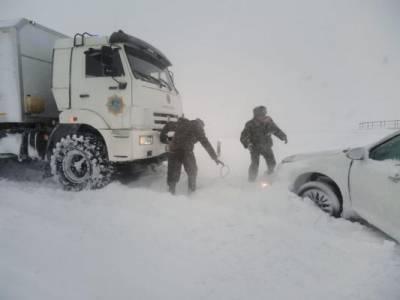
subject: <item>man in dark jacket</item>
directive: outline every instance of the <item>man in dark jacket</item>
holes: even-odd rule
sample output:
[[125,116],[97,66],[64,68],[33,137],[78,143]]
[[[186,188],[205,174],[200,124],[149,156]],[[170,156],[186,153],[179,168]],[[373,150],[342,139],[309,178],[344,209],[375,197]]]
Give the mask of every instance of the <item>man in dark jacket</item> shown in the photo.
[[271,135],[274,135],[286,143],[287,143],[287,136],[274,122],[271,117],[267,116],[267,111],[265,106],[260,106],[253,109],[254,118],[246,123],[244,130],[242,131],[240,140],[244,147],[250,151],[251,159],[251,164],[249,168],[249,181],[253,182],[257,178],[259,167],[260,154],[265,158],[268,168],[268,175],[273,172],[276,165],[274,154],[272,150],[273,143]]
[[177,122],[170,122],[165,125],[161,132],[160,137],[161,142],[169,144],[168,169],[167,181],[170,193],[175,194],[176,185],[180,178],[182,164],[188,176],[189,191],[192,192],[196,190],[197,166],[195,157],[193,152],[195,143],[200,142],[214,161],[218,164],[222,164],[205,134],[203,121],[199,119],[193,120],[189,120],[185,118],[179,118]]

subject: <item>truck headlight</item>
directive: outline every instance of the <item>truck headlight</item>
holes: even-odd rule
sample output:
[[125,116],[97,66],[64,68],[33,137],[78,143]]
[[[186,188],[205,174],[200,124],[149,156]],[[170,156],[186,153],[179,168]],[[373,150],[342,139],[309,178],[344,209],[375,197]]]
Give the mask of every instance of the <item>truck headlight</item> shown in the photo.
[[153,136],[151,135],[147,136],[140,136],[139,139],[139,144],[142,145],[152,145],[153,143]]

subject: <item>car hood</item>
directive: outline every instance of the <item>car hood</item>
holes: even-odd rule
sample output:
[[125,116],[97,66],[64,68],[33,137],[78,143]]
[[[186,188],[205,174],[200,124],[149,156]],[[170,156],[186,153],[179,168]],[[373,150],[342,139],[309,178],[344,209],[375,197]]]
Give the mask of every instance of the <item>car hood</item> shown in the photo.
[[310,153],[298,154],[290,156],[287,157],[282,160],[282,163],[286,163],[293,162],[302,161],[327,157],[338,156],[342,155],[348,151],[346,150],[332,150],[328,151],[312,152]]

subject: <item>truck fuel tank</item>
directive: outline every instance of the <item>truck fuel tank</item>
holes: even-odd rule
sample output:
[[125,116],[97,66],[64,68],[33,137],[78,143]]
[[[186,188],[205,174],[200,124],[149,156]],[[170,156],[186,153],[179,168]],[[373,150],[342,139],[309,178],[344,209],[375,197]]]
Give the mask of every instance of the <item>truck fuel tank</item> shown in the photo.
[[25,98],[25,113],[28,114],[39,114],[45,111],[45,102],[41,97],[37,96],[35,96],[27,95]]

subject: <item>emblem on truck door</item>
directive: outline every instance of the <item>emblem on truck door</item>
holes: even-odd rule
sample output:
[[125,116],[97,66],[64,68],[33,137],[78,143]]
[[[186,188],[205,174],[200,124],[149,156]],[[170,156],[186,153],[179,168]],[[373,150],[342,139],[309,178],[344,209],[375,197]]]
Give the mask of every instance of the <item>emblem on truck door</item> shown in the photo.
[[109,97],[106,105],[110,113],[114,114],[115,115],[122,113],[125,105],[124,105],[122,97],[116,95],[112,95],[114,96]]

